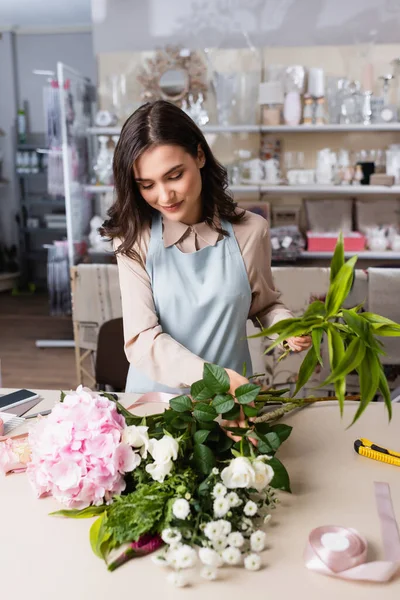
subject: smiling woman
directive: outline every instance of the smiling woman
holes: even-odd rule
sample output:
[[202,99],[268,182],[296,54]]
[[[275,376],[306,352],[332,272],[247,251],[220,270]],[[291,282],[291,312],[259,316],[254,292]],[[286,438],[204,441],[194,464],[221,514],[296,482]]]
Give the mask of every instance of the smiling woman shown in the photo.
[[[238,209],[228,192],[226,171],[214,157],[201,131],[181,109],[164,100],[140,107],[125,123],[114,155],[114,172],[116,200],[109,212],[110,219],[104,224],[102,233],[113,239],[118,261],[124,322],[125,348],[130,365],[126,391],[140,392],[159,391],[179,393],[201,379],[205,361],[224,367],[229,376],[232,390],[249,381],[241,373],[245,363],[248,375],[252,374],[251,362],[246,333],[246,322],[249,317],[258,325],[266,327],[292,315],[279,300],[279,295],[274,289],[270,267],[271,255],[268,224],[262,217]],[[309,338],[294,338],[287,340],[294,351],[306,349],[311,343]]]

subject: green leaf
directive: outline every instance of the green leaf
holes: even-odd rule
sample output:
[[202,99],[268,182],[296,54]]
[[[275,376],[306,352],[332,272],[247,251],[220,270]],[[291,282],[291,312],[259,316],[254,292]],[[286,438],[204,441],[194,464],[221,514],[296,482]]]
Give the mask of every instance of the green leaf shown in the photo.
[[[280,438],[276,432],[272,431],[271,432],[264,434],[263,438],[264,437],[272,449],[275,451],[280,447],[281,443],[281,442]],[[250,434],[248,437],[252,437]]]
[[343,235],[341,231],[336,244],[334,253],[331,261],[330,268],[330,279],[331,283],[332,283],[342,267],[345,262],[344,246],[343,239]]
[[206,430],[199,430],[195,432],[194,436],[194,440],[196,444],[203,444],[207,439],[210,434],[210,431]]
[[217,444],[217,450],[218,454],[221,454],[228,451],[233,445],[234,441],[226,435],[224,434],[225,435],[221,436]]
[[172,409],[176,412],[182,413],[181,412],[191,411],[193,407],[193,405],[191,399],[186,395],[182,395],[177,397],[170,400],[169,404]]
[[240,417],[240,405],[235,403],[234,407],[228,412],[224,414],[224,419],[226,420],[235,421],[239,419]]
[[345,263],[340,269],[335,278],[331,283],[328,292],[325,303],[328,317],[335,315],[343,304],[349,293],[353,282],[354,272],[354,267],[357,260],[357,256],[354,256]]
[[317,359],[321,366],[323,366],[323,363],[321,353],[321,344],[322,338],[324,331],[322,328],[316,328],[318,329],[314,329],[311,333],[314,350],[316,355]]
[[372,324],[390,326],[396,328],[400,328],[400,325],[394,321],[391,320],[387,318],[377,314],[369,312],[362,312],[364,313],[360,313],[360,316]]
[[261,389],[261,387],[251,383],[246,384],[242,385],[235,390],[235,396],[240,404],[248,404],[254,401],[257,397]]
[[203,373],[203,379],[206,386],[213,394],[222,394],[230,390],[230,382],[229,377],[226,371],[220,366],[208,363],[205,363]]
[[191,387],[191,390],[190,394],[192,398],[196,401],[202,401],[212,398],[213,394],[206,386],[204,380],[200,380],[193,383]]
[[203,403],[197,403],[194,409],[193,414],[196,420],[205,422],[212,421],[217,417],[217,413],[213,407],[207,404]]
[[99,515],[106,511],[106,505],[102,505],[100,506],[90,506],[83,509],[66,509],[57,511],[50,513],[50,516],[63,516],[63,517],[79,519],[84,518],[91,518]]
[[267,461],[274,471],[274,476],[270,484],[270,486],[276,489],[280,489],[291,493],[290,482],[288,473],[286,469],[282,463],[275,457]]
[[389,337],[399,337],[400,335],[400,326],[394,327],[395,326],[379,325],[372,325],[374,332],[374,334],[378,336]]
[[63,402],[66,396],[65,392],[64,391],[60,391],[60,402]]
[[247,373],[247,366],[245,361],[243,364],[242,373],[243,377],[246,377]]
[[270,426],[271,431],[275,433],[279,436],[280,441],[281,445],[290,435],[292,430],[292,427],[288,425],[284,424],[278,424]]
[[188,425],[188,423],[192,421],[193,420],[191,416],[192,415],[180,415],[173,419],[170,424],[174,429],[178,430],[182,430],[187,429]]
[[90,543],[94,554],[100,558],[105,559],[104,548],[105,543],[109,540],[112,534],[107,528],[106,523],[106,513],[104,513],[93,523],[90,529]]
[[388,412],[389,420],[390,421],[392,417],[392,403],[391,399],[390,390],[388,384],[383,368],[381,369],[379,380],[379,388],[382,394],[384,401],[386,407]]
[[224,430],[230,432],[236,436],[244,436],[251,430],[247,427],[248,428],[243,427],[224,427]]
[[301,323],[301,318],[290,318],[288,319],[284,319],[279,321],[269,328],[263,329],[259,333],[248,336],[250,340],[251,339],[261,337],[270,337],[281,334],[287,329],[295,324]]
[[210,448],[203,444],[195,444],[194,449],[193,456],[194,462],[199,472],[204,475],[208,475],[212,469],[215,465],[216,461],[214,454]]
[[318,300],[311,302],[303,315],[303,319],[306,318],[319,316],[321,317],[325,317],[326,313],[326,309],[325,305],[322,301]]
[[246,405],[243,406],[243,411],[246,417],[250,418],[258,416],[259,410],[258,408],[252,406]]
[[272,342],[268,347],[265,352],[265,354],[269,353],[277,346],[283,342],[291,337],[295,337],[308,334],[312,329],[312,327],[320,325],[320,319],[314,319],[313,321],[309,320],[294,324],[293,326],[289,327]]
[[369,345],[370,341],[370,324],[364,319],[359,315],[351,311],[343,309],[342,312],[344,320],[351,330],[359,337],[363,340],[365,344]]
[[[332,324],[328,324],[328,329],[327,335],[328,343],[328,347],[331,369],[332,373],[334,371],[343,359],[345,354],[345,349],[342,337]],[[346,391],[346,382],[345,377],[341,377],[334,382],[335,390],[335,394],[338,399],[341,417],[343,414],[344,403]]]
[[300,367],[294,395],[295,397],[298,392],[308,381],[315,371],[318,361],[316,353],[314,347],[312,346],[307,353]]
[[360,393],[361,397],[358,409],[352,422],[352,425],[359,418],[376,393],[380,382],[381,370],[381,366],[379,360],[372,350],[366,347],[365,355],[357,370],[359,374],[360,386]]
[[366,351],[366,347],[364,343],[360,338],[356,337],[350,343],[344,354],[343,358],[324,382],[318,387],[323,387],[339,379],[344,377],[357,368],[363,359]]
[[212,400],[212,405],[215,409],[218,414],[223,414],[229,412],[235,406],[235,402],[233,398],[230,394],[219,394]]

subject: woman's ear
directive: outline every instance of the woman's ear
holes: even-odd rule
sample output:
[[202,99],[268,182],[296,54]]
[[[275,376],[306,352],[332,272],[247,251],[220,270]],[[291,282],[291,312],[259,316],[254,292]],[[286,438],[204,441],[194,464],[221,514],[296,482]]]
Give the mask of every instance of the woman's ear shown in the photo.
[[202,148],[201,144],[198,145],[197,154],[197,161],[199,169],[203,168],[205,164],[206,161],[204,152]]

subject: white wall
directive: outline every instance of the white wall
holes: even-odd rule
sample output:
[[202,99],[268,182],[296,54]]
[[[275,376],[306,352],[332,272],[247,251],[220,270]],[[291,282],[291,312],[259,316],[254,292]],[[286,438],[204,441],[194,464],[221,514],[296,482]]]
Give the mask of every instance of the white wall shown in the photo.
[[27,34],[16,36],[17,81],[18,95],[18,100],[21,106],[27,101],[29,106],[29,128],[31,132],[41,132],[45,131],[43,100],[43,88],[46,78],[32,74],[34,69],[51,70],[55,71],[57,62],[61,61],[72,67],[91,79],[95,83],[97,79],[96,64],[92,44],[92,33],[61,33],[59,34]]
[[169,44],[181,44],[191,48],[219,47],[224,48],[235,48],[246,47],[250,42],[256,46],[305,46],[366,43],[372,39],[377,43],[395,43],[399,42],[400,0],[327,0],[102,0],[108,4],[105,20],[93,24],[94,49],[97,53],[149,50]]

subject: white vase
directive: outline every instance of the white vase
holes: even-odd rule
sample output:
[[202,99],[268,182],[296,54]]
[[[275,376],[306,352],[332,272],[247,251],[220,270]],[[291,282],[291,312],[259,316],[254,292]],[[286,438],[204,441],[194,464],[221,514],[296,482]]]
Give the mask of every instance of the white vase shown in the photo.
[[294,126],[299,125],[301,118],[301,98],[299,93],[295,91],[287,92],[284,103],[284,119],[286,124],[290,126]]

